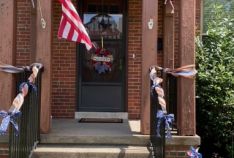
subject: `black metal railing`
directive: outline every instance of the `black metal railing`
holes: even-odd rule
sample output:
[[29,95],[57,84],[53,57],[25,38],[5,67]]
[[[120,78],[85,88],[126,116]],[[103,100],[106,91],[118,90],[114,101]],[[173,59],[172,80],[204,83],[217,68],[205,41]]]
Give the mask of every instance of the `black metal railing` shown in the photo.
[[178,112],[177,107],[177,80],[178,78],[170,74],[166,74],[166,78],[164,79],[166,84],[165,89],[166,89],[165,96],[166,94],[167,110],[169,114],[174,114],[174,119],[175,119],[172,126],[172,132],[173,134],[177,134],[177,128],[178,130],[177,121],[177,110]]
[[[164,158],[165,156],[165,122],[162,122],[161,126],[160,127],[160,138],[157,134],[157,127],[158,121],[157,114],[158,110],[162,110],[158,100],[158,96],[156,92],[156,91],[151,89],[151,114],[151,118],[150,123],[151,121],[150,132],[151,145],[152,153],[152,157],[155,158]],[[162,70],[157,70],[157,76],[161,78],[164,78],[163,85],[161,85],[164,89],[165,94],[165,98],[167,105],[167,113],[170,114],[174,114],[174,118],[175,120],[172,126],[172,134],[177,134],[177,121],[176,123],[177,117],[177,78],[174,76],[170,74],[166,73]],[[153,84],[151,80],[151,88]]]
[[[160,136],[157,135],[157,123],[158,125],[157,113],[160,108],[160,105],[159,105],[157,93],[153,90],[152,89],[151,98],[151,110],[150,131],[151,149],[151,154],[152,158],[164,158],[165,156],[165,125],[163,121],[162,124],[160,127]],[[152,86],[152,82],[151,80],[151,84]]]
[[[14,131],[12,125],[10,126],[9,141],[9,158],[26,158],[31,157],[31,153],[32,151],[36,146],[39,141],[40,137],[40,111],[41,83],[41,74],[42,69],[39,69],[39,72],[37,77],[35,81],[36,90],[34,89],[30,86],[29,92],[27,96],[24,98],[24,102],[20,111],[21,111],[21,115],[17,120],[17,122],[19,126],[19,134],[17,135],[15,129]],[[16,77],[16,86],[18,87],[22,82],[26,82],[31,73],[32,73],[31,68],[24,68],[25,71],[17,74]],[[17,90],[17,95],[19,91],[19,88]]]

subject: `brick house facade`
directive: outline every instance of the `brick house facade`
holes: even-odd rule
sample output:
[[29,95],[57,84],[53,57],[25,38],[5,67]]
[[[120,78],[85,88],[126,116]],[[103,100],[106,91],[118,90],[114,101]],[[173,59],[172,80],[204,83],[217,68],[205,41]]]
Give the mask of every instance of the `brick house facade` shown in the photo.
[[[74,113],[76,110],[76,73],[77,69],[76,52],[76,44],[57,39],[57,35],[61,14],[61,7],[58,1],[53,1],[53,30],[52,53],[52,87],[51,110],[53,118],[74,118]],[[141,72],[141,42],[142,8],[142,2],[138,0],[128,0],[128,48],[127,52],[128,56],[128,64],[127,68],[128,74],[127,84],[128,98],[127,102],[129,118],[136,119],[140,119],[141,89],[141,78],[140,80]],[[33,59],[35,55],[32,49],[32,37],[33,29],[31,25],[33,19],[31,18],[32,10],[31,2],[27,0],[19,0],[17,3],[17,18],[16,51],[16,65],[19,66],[28,65]],[[179,1],[175,1],[175,50],[175,67],[178,67],[179,37]],[[158,9],[158,38],[163,38],[163,15],[164,1],[160,0]],[[200,23],[200,0],[196,0],[196,23],[197,33],[199,33]],[[159,50],[157,54],[158,58],[157,59],[158,65],[163,66],[163,50]],[[136,53],[136,59],[132,60],[132,54]]]
[[[77,93],[79,93],[76,87],[78,66],[77,55],[77,45],[72,42],[68,42],[64,40],[59,40],[57,37],[58,28],[61,15],[61,7],[58,1],[53,0],[52,2],[52,16],[51,23],[53,24],[51,30],[52,34],[51,47],[50,73],[51,81],[50,99],[51,116],[54,118],[73,118],[77,108],[78,97]],[[126,110],[130,119],[141,119],[142,99],[142,66],[143,62],[142,51],[142,32],[143,32],[142,28],[143,0],[128,0],[127,3],[127,38],[126,36],[127,46],[126,56],[127,62],[126,69],[127,73],[126,82]],[[14,38],[15,42],[15,55],[12,59],[12,64],[19,66],[28,65],[34,61],[43,62],[43,58],[37,56],[35,50],[37,48],[35,40],[36,35],[35,34],[37,26],[36,19],[36,11],[32,7],[31,0],[17,0],[14,5],[16,10],[14,15],[15,21],[14,25],[16,29]],[[179,67],[180,65],[179,59],[180,47],[180,31],[181,15],[180,8],[182,0],[174,0],[173,2],[175,7],[174,20],[174,67]],[[164,0],[158,0],[157,31],[157,38],[163,40],[165,31],[164,21],[165,15],[165,9]],[[168,151],[167,156],[168,158],[177,157],[186,157],[185,153],[189,146],[182,146],[178,145],[170,145],[165,149]],[[201,4],[200,0],[196,0],[196,31],[199,35],[200,25],[200,15],[201,13],[200,8]],[[164,67],[164,52],[165,44],[162,50],[157,51],[157,64]],[[134,59],[132,58],[133,54],[136,55]],[[77,4],[75,0],[73,0],[74,4]]]

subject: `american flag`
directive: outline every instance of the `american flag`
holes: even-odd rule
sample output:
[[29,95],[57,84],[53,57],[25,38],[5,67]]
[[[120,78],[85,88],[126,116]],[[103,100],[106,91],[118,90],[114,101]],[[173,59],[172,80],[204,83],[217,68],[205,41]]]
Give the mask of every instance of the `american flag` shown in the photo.
[[81,43],[85,44],[85,45],[88,51],[89,50],[92,48],[92,43],[86,30],[75,8],[71,1],[72,0],[59,0],[62,6],[62,17],[60,23],[58,34],[58,37],[61,38],[67,39],[67,40]]

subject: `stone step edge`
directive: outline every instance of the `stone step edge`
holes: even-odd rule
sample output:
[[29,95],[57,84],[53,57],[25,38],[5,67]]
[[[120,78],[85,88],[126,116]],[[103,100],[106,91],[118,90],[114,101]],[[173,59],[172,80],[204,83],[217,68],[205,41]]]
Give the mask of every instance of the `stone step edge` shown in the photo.
[[34,151],[34,153],[73,153],[118,153],[122,151],[124,151],[132,153],[144,153],[149,154],[149,151],[147,147],[145,146],[123,146],[125,145],[119,146],[115,145],[117,146],[110,145],[112,146],[96,145],[89,145],[91,146],[85,145],[77,145],[71,146],[67,145],[61,146],[63,145],[39,145]]
[[82,118],[114,118],[127,120],[128,118],[128,113],[126,112],[75,112],[75,119],[79,119],[78,120]]
[[144,135],[132,136],[114,136],[116,137],[111,136],[107,137],[109,136],[49,136],[43,135],[45,136],[41,136],[41,143],[52,144],[105,144],[122,145],[120,144],[129,145],[148,145],[150,141],[150,140],[149,136]]
[[116,147],[110,146],[112,147],[97,146],[87,147],[82,147],[78,148],[77,146],[75,147],[59,147],[55,146],[57,147],[40,147],[35,150],[32,155],[32,158],[82,158],[149,158],[150,154],[152,153],[148,151],[147,147],[133,147],[127,146],[129,147],[123,146]]

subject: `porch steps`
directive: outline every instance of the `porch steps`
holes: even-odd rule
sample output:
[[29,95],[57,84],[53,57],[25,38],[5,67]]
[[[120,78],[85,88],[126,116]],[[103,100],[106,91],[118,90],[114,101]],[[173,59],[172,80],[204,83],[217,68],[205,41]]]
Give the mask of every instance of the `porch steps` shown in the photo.
[[80,123],[76,120],[58,119],[60,120],[53,120],[52,125],[53,126],[51,132],[48,134],[42,134],[40,142],[46,144],[96,144],[107,145],[111,144],[118,145],[138,145],[145,146],[149,144],[149,135],[140,135],[140,122],[135,120],[131,121],[126,120],[122,123]]
[[42,134],[41,137],[40,144],[37,148],[33,153],[33,158],[146,158],[150,157],[150,153],[147,147],[149,144],[149,136],[140,134],[140,120],[126,120],[122,123],[80,123],[76,120],[70,120],[60,119],[58,120],[53,120],[51,132],[48,134]]
[[114,145],[110,146],[96,145],[85,145],[87,146],[81,145],[83,146],[77,145],[73,145],[69,146],[67,145],[63,145],[57,146],[59,145],[46,146],[42,145],[44,146],[39,146],[34,152],[32,156],[32,158],[149,158],[150,153],[147,148],[148,147],[136,146],[126,146],[120,145],[118,146]]

